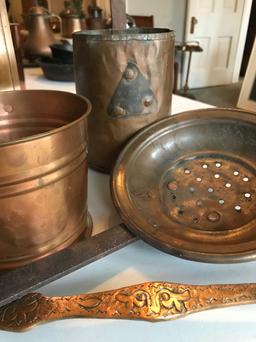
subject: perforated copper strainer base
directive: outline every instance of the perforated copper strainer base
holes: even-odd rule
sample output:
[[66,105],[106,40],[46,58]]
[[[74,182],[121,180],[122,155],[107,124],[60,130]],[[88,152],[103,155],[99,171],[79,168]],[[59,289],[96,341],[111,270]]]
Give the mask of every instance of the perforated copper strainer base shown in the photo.
[[217,155],[198,154],[189,159],[185,159],[174,164],[171,169],[166,172],[161,185],[164,189],[163,193],[162,202],[165,212],[168,215],[174,220],[182,225],[189,226],[196,229],[214,231],[235,229],[248,223],[255,218],[256,214],[255,189],[256,187],[255,171],[250,165],[246,164],[241,160],[232,158],[225,154]]
[[129,228],[148,242],[162,250],[180,257],[207,262],[228,262],[247,261],[256,258],[256,135],[256,116],[239,110],[213,109],[187,112],[156,122],[135,137],[122,152],[116,164],[112,177],[113,199],[124,221]]

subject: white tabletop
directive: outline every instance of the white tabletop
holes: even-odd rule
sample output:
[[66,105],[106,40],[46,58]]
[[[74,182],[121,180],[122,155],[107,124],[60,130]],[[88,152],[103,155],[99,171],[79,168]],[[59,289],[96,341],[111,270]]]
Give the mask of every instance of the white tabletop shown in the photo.
[[[22,334],[0,332],[0,341],[6,342],[15,341],[21,342],[80,341],[118,341],[127,342],[144,340],[148,342],[165,341],[256,341],[256,305],[245,305],[236,307],[217,309],[198,313],[179,320],[160,323],[152,323],[137,321],[129,321],[86,319],[73,319],[54,322],[36,327],[30,331]],[[38,291],[46,295],[66,295],[107,290],[151,280],[162,280],[167,281],[200,284],[250,282],[256,282],[255,262],[239,264],[216,265],[189,261],[177,258],[159,251],[143,242],[138,241],[112,254],[42,288]],[[108,176],[90,170],[88,175],[89,187],[89,209],[94,219],[94,234],[119,222],[121,222],[111,202],[109,191]],[[38,75],[39,71],[31,68],[27,73],[27,88],[33,88],[56,89],[74,91],[74,83],[48,82]],[[185,110],[209,107],[208,105],[173,95],[172,113],[177,113]]]

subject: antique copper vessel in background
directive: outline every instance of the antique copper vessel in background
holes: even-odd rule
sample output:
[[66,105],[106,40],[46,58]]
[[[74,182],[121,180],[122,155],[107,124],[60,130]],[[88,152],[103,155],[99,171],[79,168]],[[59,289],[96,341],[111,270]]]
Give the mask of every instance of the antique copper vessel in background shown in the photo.
[[63,37],[68,38],[72,38],[72,33],[78,31],[84,30],[86,26],[86,22],[85,15],[82,10],[78,13],[74,9],[70,7],[66,7],[60,14],[61,22],[61,33]]
[[90,235],[89,218],[87,208],[87,117],[91,108],[89,101],[77,95],[58,91],[36,90],[26,90],[24,91],[13,91],[0,93],[0,203],[0,269],[10,268],[22,265],[52,253],[67,246],[76,240],[85,231],[85,235]]
[[29,32],[28,36],[23,46],[24,55],[28,60],[33,61],[37,58],[42,56],[47,57],[51,57],[51,50],[49,46],[50,45],[58,42],[53,33],[50,27],[49,19],[52,15],[44,8],[39,6],[34,6],[36,7],[32,7],[28,13],[23,14],[25,23],[27,23]]
[[89,18],[88,16],[86,20],[87,28],[91,30],[93,29],[95,30],[102,29],[106,28],[106,20],[107,19],[103,18],[102,10],[99,6],[95,5],[89,5],[88,8]]
[[174,33],[167,29],[153,29],[99,30],[78,32],[73,35],[74,45],[74,58],[76,87],[77,93],[86,96],[92,103],[92,114],[89,118],[89,165],[93,168],[105,172],[110,171],[119,153],[129,138],[136,132],[145,126],[162,117],[167,115],[170,109],[172,95],[174,56]]

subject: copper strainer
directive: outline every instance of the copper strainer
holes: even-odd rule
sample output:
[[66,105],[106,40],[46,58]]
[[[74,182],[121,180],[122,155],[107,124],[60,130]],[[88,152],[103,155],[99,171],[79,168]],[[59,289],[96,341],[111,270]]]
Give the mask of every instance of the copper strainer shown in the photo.
[[228,262],[247,261],[256,258],[256,202],[255,198],[256,182],[256,116],[242,111],[230,109],[209,109],[192,111],[173,116],[155,123],[134,138],[120,155],[113,173],[112,182],[112,190],[114,202],[124,221],[131,230],[155,246],[174,255],[194,260],[210,262]]

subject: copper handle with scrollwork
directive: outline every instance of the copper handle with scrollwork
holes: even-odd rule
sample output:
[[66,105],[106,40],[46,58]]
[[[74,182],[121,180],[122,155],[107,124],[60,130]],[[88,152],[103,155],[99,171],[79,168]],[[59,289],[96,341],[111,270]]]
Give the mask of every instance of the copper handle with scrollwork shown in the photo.
[[192,313],[208,309],[219,307],[243,304],[256,303],[256,284],[205,285],[192,285],[163,282],[150,282],[126,287],[114,290],[82,295],[57,297],[47,297],[37,293],[31,293],[15,301],[0,308],[0,329],[15,331],[23,331],[37,324],[44,322],[67,318],[78,317],[97,318],[130,319],[154,321],[167,320],[179,318]]

